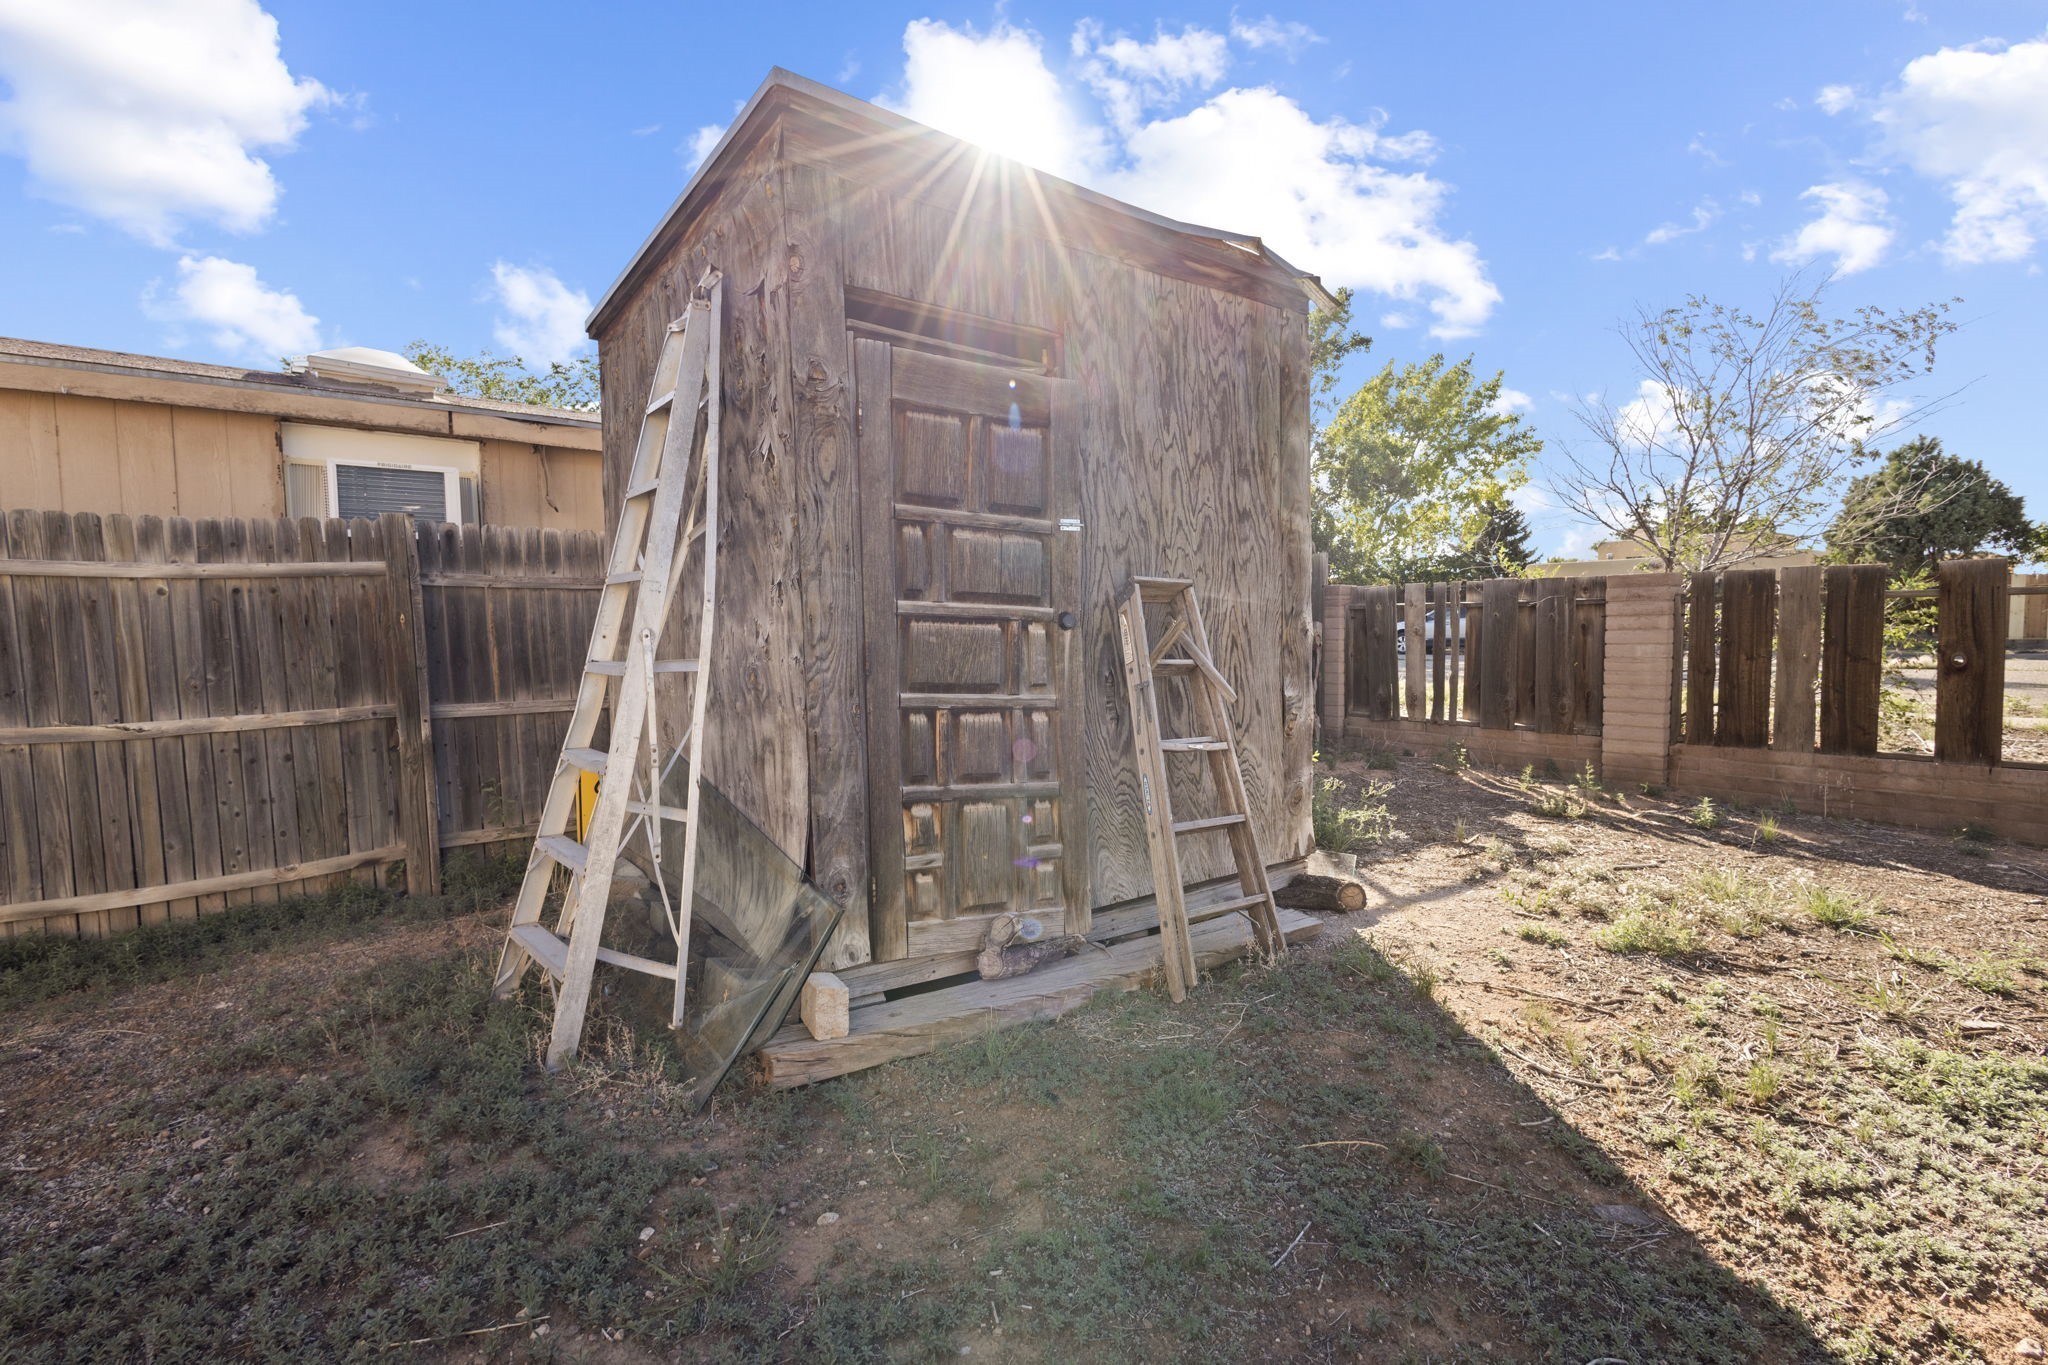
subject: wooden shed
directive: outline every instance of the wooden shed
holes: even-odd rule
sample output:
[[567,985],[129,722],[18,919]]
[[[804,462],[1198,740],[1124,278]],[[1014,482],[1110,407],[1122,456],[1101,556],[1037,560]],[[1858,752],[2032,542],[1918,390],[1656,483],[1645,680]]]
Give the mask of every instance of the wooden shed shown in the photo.
[[[1112,604],[1137,573],[1183,576],[1197,583],[1221,667],[1239,694],[1232,714],[1264,856],[1283,870],[1310,849],[1311,688],[1308,310],[1322,289],[1251,238],[1174,222],[1034,170],[779,69],[762,85],[591,316],[602,362],[605,499],[614,524],[661,337],[708,266],[724,274],[720,588],[706,774],[848,909],[828,964],[849,967],[857,996],[968,971],[989,917],[1017,909],[1071,932],[1153,890]],[[1231,869],[1221,839],[1183,849],[1190,885]],[[1207,778],[1190,766],[1175,809],[1199,808]]]

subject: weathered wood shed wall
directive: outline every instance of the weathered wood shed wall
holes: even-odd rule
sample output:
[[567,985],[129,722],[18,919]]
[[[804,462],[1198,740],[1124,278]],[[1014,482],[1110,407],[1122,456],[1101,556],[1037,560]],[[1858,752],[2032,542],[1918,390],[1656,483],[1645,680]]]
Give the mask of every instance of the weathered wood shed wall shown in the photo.
[[[869,773],[873,740],[894,745],[899,716],[873,714],[864,680],[862,524],[849,289],[1051,334],[1056,341],[1053,373],[1070,384],[1081,525],[1078,625],[1067,645],[1081,652],[1081,695],[1063,698],[1061,723],[1079,728],[1086,809],[1064,817],[1069,838],[1082,829],[1088,902],[1096,908],[1150,893],[1150,876],[1112,604],[1135,572],[1185,576],[1197,583],[1221,667],[1240,693],[1233,715],[1263,853],[1274,864],[1302,857],[1309,845],[1309,773],[1313,718],[1309,648],[1308,361],[1305,287],[1281,264],[1244,246],[1168,226],[1091,194],[778,73],[736,124],[725,145],[592,319],[603,363],[606,504],[613,521],[662,333],[707,265],[724,272],[724,534],[708,774],[850,909],[833,956],[839,966],[904,953],[903,944],[869,943],[870,803],[899,800]],[[1190,880],[1227,871],[1221,840],[1185,849]]]

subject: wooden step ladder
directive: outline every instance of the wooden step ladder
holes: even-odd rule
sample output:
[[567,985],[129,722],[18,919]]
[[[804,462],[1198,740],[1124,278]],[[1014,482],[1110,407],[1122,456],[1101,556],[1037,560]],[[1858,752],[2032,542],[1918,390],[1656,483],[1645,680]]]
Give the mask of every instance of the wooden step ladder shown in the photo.
[[[1181,1001],[1196,978],[1177,840],[1182,836],[1222,831],[1230,842],[1242,894],[1213,911],[1246,913],[1261,953],[1271,960],[1285,948],[1279,920],[1251,817],[1226,707],[1237,694],[1215,665],[1192,582],[1182,579],[1136,576],[1119,610],[1119,626],[1131,711],[1134,748],[1146,819],[1167,986],[1172,1001]],[[1166,754],[1205,753],[1224,810],[1212,816],[1176,821],[1171,806]],[[1187,680],[1194,719],[1203,733],[1186,737],[1162,737],[1156,679],[1177,675]],[[1151,641],[1144,610],[1148,605],[1164,606],[1164,623],[1156,644]]]
[[[501,999],[516,991],[528,964],[537,964],[558,984],[547,1066],[554,1069],[576,1056],[596,962],[674,980],[672,1026],[682,1023],[697,855],[699,788],[714,623],[718,510],[721,279],[714,269],[700,281],[682,318],[669,326],[659,353],[574,707],[499,962],[493,994]],[[656,875],[651,878],[677,945],[673,964],[616,951],[600,944],[616,861],[635,835],[645,835]],[[694,649],[677,650],[686,657],[657,658],[674,592],[695,551],[701,551]],[[678,738],[664,739],[654,681],[660,673],[692,676],[690,718]],[[673,901],[660,873],[663,823],[683,826],[682,869]],[[587,772],[603,779],[580,843],[571,827],[580,779]],[[570,877],[556,926],[551,930],[540,921],[557,867]],[[662,804],[663,779],[681,762],[688,804]],[[592,747],[606,705],[610,710],[609,748]]]

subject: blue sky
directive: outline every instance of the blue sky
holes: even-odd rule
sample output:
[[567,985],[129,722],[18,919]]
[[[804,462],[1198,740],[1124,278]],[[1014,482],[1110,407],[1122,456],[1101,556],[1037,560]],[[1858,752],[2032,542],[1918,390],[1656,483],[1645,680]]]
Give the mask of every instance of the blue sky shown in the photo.
[[[1628,395],[1634,382],[1613,326],[1624,312],[1696,293],[1754,303],[1798,263],[1839,271],[1835,303],[1907,306],[1960,295],[1963,330],[1944,350],[1935,388],[1963,390],[1925,429],[1990,466],[2048,516],[2048,464],[2039,399],[2048,358],[2048,18],[2039,4],[1848,3],[1570,6],[1218,5],[803,6],[320,5],[233,0],[0,0],[0,332],[45,340],[254,364],[320,344],[402,345],[415,337],[542,358],[572,350],[582,318],[684,182],[700,148],[774,64],[888,103],[1154,209],[1265,237],[1297,264],[1358,288],[1374,364],[1444,351],[1502,371],[1546,441],[1575,440],[1571,394]],[[1584,547],[1590,535],[1530,494],[1544,550]]]

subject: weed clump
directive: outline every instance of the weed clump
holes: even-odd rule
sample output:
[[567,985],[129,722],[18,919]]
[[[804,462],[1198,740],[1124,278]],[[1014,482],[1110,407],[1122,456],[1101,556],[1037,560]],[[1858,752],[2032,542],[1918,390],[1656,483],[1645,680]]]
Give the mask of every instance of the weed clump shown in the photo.
[[1604,950],[1619,953],[1645,953],[1661,958],[1684,957],[1698,952],[1702,945],[1701,935],[1689,919],[1669,906],[1642,905],[1628,909],[1594,934],[1594,942]]
[[1711,798],[1702,796],[1687,812],[1684,818],[1688,825],[1701,830],[1711,830],[1719,828],[1726,820]]

